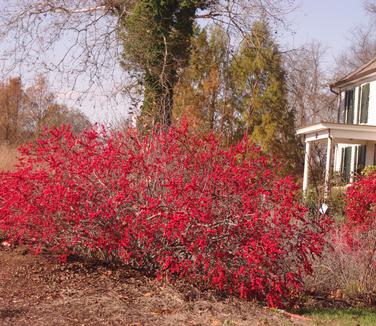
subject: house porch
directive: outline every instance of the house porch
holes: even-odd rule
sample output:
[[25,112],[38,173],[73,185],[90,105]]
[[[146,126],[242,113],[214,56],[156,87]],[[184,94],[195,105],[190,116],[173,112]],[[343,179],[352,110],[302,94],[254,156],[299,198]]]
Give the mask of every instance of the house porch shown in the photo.
[[[369,145],[376,143],[376,126],[370,125],[343,124],[337,123],[321,122],[317,124],[299,129],[296,134],[304,136],[305,144],[305,158],[304,165],[303,188],[303,194],[306,195],[309,186],[310,164],[312,145],[315,142],[326,143],[326,160],[324,186],[324,197],[328,198],[330,191],[330,181],[332,174],[334,157],[338,158],[339,147],[341,144],[350,145],[368,145],[366,155],[368,158],[365,165],[374,165],[374,147],[370,147]],[[355,155],[352,155],[351,162],[350,180],[351,182],[355,171]],[[336,164],[342,166],[343,162],[342,162]],[[372,160],[370,160],[370,155],[372,152]]]

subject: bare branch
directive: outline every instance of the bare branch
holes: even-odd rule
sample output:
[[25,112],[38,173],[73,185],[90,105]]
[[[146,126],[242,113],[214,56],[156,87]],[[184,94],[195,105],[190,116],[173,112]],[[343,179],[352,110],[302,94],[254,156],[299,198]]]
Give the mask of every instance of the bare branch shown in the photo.
[[48,13],[58,13],[71,14],[75,14],[90,13],[96,11],[105,11],[109,9],[105,6],[99,6],[86,8],[78,9],[69,8],[53,6],[47,6],[46,8],[42,8],[34,10],[31,10],[30,13],[32,15],[36,15]]
[[335,97],[330,91],[328,86],[329,80],[329,76],[323,66],[326,53],[325,49],[319,42],[312,42],[307,44],[303,47],[295,51],[286,52],[284,55],[285,63],[285,68],[287,72],[286,80],[289,93],[289,98],[290,104],[296,113],[296,126],[300,127],[319,122],[323,120],[328,121],[334,121],[336,117]]
[[[121,93],[131,96],[130,102],[135,103],[141,99],[140,88],[135,79],[134,67],[130,67],[129,71],[124,71],[119,63],[123,54],[123,45],[119,35],[119,20],[129,13],[136,0],[14,0],[10,1],[0,0],[0,77],[7,77],[17,74],[32,79],[36,73],[51,73],[50,80],[54,80],[54,86],[59,89],[66,89],[65,94],[75,94],[75,99],[80,102],[99,93],[109,99],[114,99]],[[278,24],[284,23],[283,17],[294,8],[294,0],[212,0],[207,10],[198,11],[195,18],[199,21],[205,19],[224,26],[235,43],[240,41],[239,35],[245,35],[249,31],[254,20],[264,15]]]

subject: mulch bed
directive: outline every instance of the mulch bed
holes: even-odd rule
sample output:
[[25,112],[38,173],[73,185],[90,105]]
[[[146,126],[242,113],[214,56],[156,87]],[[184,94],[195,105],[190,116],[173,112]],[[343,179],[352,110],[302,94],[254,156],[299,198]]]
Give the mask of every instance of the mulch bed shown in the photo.
[[57,261],[56,257],[46,254],[35,256],[24,248],[7,248],[3,246],[0,249],[0,325],[139,325],[209,325],[213,326],[228,325],[309,325],[308,321],[293,315],[265,308],[253,303],[232,298],[222,299],[208,293],[204,294],[193,288],[184,289],[164,283],[123,267],[96,265],[90,262],[74,261],[62,264]]

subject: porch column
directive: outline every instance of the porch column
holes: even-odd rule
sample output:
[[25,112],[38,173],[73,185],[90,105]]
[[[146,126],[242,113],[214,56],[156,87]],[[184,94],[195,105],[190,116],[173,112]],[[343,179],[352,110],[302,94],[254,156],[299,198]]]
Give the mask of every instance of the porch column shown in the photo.
[[310,159],[311,143],[307,141],[306,140],[305,147],[305,157],[304,166],[303,185],[303,196],[306,197],[309,183],[309,171]]
[[353,183],[355,178],[356,166],[357,154],[356,156],[357,151],[357,147],[353,145],[352,144],[351,151],[351,159],[350,176],[350,183]]
[[325,172],[324,191],[324,199],[328,199],[330,192],[330,183],[331,173],[332,159],[333,145],[332,138],[329,136],[327,140],[327,152],[326,163]]

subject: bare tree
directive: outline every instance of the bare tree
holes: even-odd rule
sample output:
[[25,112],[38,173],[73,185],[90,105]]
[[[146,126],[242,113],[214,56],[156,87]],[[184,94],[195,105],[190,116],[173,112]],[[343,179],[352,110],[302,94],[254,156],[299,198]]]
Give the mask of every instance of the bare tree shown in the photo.
[[372,20],[368,26],[357,27],[351,34],[350,38],[351,44],[336,60],[336,68],[334,74],[333,79],[339,78],[358,68],[364,64],[368,62],[376,56],[376,32],[375,34],[376,21],[372,22]]
[[[318,41],[313,41],[296,50],[285,53],[285,64],[287,72],[287,83],[289,94],[289,103],[295,112],[297,128],[306,126],[323,121],[335,121],[337,116],[336,111],[336,95],[330,92],[329,85],[330,75],[324,67],[324,62],[326,53],[324,48]],[[326,148],[321,144],[314,144],[310,161],[311,179],[314,192],[318,199],[321,199],[319,185],[323,182]]]
[[330,92],[329,87],[329,76],[326,72],[323,66],[323,62],[325,57],[325,50],[320,43],[315,41],[307,44],[298,50],[287,52],[285,56],[285,64],[287,72],[287,82],[289,93],[290,104],[296,112],[296,126],[301,127],[324,120],[327,121],[332,121],[336,119],[335,95]]
[[22,96],[22,104],[19,111],[18,123],[22,139],[21,140],[35,136],[46,128],[58,127],[64,124],[66,125],[70,125],[73,131],[79,132],[90,126],[90,123],[87,117],[79,111],[58,103],[56,99],[56,95],[51,91],[48,81],[44,75],[38,75],[31,86],[24,90]]
[[364,6],[366,11],[371,14],[376,14],[376,1],[374,0],[368,0],[364,1]]
[[[78,91],[82,97],[91,95],[89,91],[93,89],[95,93],[102,92],[113,98],[114,94],[125,91],[125,80],[132,80],[121,71],[118,62],[122,49],[117,34],[117,23],[120,12],[117,17],[113,13],[114,1],[83,0],[79,1],[69,0],[50,0],[46,1],[24,0],[17,0],[10,2],[2,1],[0,19],[0,40],[2,50],[0,54],[1,71],[4,76],[10,76],[14,74],[31,76],[36,73],[48,73],[52,72],[57,88],[73,89]],[[127,6],[123,5],[124,12]],[[71,95],[70,91],[65,93]]]
[[34,81],[32,85],[26,89],[23,87],[21,78],[12,78],[0,83],[0,144],[15,145],[28,140],[34,137],[39,133],[46,128],[57,127],[63,125],[70,125],[74,131],[81,131],[91,125],[87,117],[79,111],[58,103],[55,96],[49,88],[48,81],[43,75],[39,75]]
[[[133,70],[123,71],[118,63],[123,51],[122,43],[119,36],[120,20],[129,13],[132,7],[138,0],[18,0],[7,1],[0,0],[0,41],[2,50],[0,54],[0,70],[4,76],[9,76],[15,73],[23,75],[37,72],[41,73],[52,72],[54,76],[56,84],[78,90],[81,95],[86,96],[94,87],[96,95],[98,91],[107,92],[108,98],[114,98],[115,94],[124,93],[130,98],[132,106],[136,107],[138,102],[142,97],[142,88],[137,81]],[[219,24],[225,24],[235,40],[240,33],[246,33],[255,17],[263,15],[280,24],[284,23],[283,15],[294,9],[294,0],[213,0],[206,10],[197,11],[195,18],[199,21],[204,19]]]

